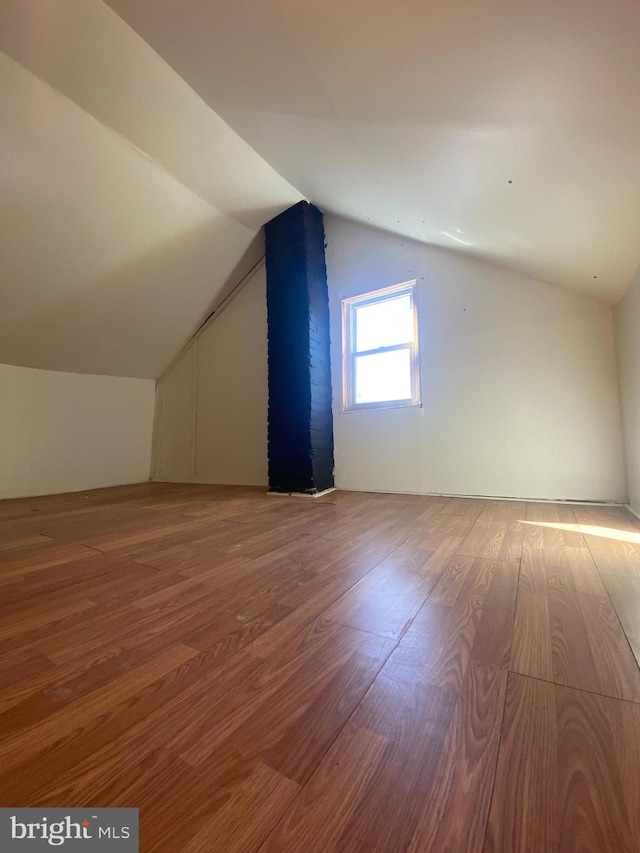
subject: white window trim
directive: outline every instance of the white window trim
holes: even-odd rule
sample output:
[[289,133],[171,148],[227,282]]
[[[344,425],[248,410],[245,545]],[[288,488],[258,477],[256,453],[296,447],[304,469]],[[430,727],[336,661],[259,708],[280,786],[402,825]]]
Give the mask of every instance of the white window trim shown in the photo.
[[[342,300],[342,371],[343,387],[342,412],[346,413],[374,409],[415,407],[421,405],[417,294],[416,279]],[[360,352],[354,352],[354,329],[355,308],[374,303],[404,293],[410,293],[412,298],[413,320],[414,333],[412,342]],[[358,356],[394,351],[408,348],[410,353],[412,397],[398,400],[360,403],[355,403],[355,361]]]

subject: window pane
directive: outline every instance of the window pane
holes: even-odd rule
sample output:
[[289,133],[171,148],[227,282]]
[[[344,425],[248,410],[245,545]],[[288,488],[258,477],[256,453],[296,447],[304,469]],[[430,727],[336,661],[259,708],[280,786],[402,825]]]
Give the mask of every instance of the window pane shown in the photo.
[[355,316],[355,351],[360,352],[413,341],[414,327],[411,295],[407,293],[372,304],[354,308]]
[[408,399],[412,398],[411,381],[411,362],[409,349],[403,349],[390,352],[355,357],[355,403],[358,404]]

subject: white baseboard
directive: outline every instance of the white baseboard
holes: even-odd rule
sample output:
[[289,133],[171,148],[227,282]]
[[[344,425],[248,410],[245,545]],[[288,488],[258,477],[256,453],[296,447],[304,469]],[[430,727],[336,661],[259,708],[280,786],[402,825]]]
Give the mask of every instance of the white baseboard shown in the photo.
[[538,503],[563,503],[571,505],[596,506],[609,506],[626,507],[636,516],[640,519],[640,514],[622,501],[608,500],[585,500],[561,498],[537,498],[522,496],[476,495],[447,493],[414,492],[384,489],[363,489],[353,488],[345,489],[339,486],[311,495],[296,493],[292,494],[268,491],[268,485],[264,483],[241,484],[237,483],[213,483],[209,481],[192,477],[184,477],[178,480],[174,477],[158,474],[154,474],[150,480],[157,482],[161,482],[209,485],[232,485],[256,487],[265,487],[266,494],[273,495],[308,497],[314,498],[323,496],[333,491],[349,491],[362,493],[381,494],[413,495],[435,497],[460,498],[481,500],[508,501],[522,501]]
[[522,496],[479,495],[456,493],[446,493],[426,492],[404,491],[388,489],[371,489],[345,488],[337,485],[336,491],[348,491],[361,493],[440,497],[482,500],[542,503],[578,505],[587,506],[611,506],[620,507],[627,506],[622,501],[610,500],[593,500],[558,498],[537,498]]
[[323,490],[319,492],[311,494],[305,493],[290,493],[270,491],[267,492],[267,495],[272,496],[288,497],[315,498],[321,497],[326,495],[337,490],[335,487],[331,487],[331,488]]

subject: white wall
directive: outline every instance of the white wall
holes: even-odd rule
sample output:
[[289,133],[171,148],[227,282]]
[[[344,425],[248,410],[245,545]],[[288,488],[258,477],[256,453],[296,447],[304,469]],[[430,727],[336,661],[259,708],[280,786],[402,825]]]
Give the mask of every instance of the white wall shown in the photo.
[[616,306],[615,313],[616,336],[621,403],[627,473],[629,502],[633,509],[640,514],[640,268],[621,302]]
[[0,498],[57,493],[144,481],[149,479],[155,383],[149,380],[55,372],[0,364]]
[[262,265],[240,291],[194,341],[173,367],[158,383],[153,470],[154,479],[174,481],[248,485],[267,485],[267,329],[265,269]]
[[[345,489],[584,500],[624,500],[626,493],[611,308],[459,254],[432,247],[327,215],[325,221],[331,311],[336,485]],[[341,414],[341,299],[416,278],[418,283],[423,407]]]

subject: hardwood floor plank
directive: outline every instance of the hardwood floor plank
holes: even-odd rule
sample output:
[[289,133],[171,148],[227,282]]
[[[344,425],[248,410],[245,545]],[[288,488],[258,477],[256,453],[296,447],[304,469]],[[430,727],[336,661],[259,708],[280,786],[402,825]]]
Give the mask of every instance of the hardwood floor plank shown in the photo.
[[[465,590],[478,576],[484,568],[490,574],[490,565],[481,560],[473,557],[455,555],[448,560],[436,588],[430,598],[430,604],[442,604],[450,607],[455,605],[465,595]],[[491,581],[487,579],[487,585]]]
[[630,703],[510,674],[504,726],[490,816],[484,847],[485,853],[532,853],[543,850],[553,853],[595,853],[637,850],[640,842],[637,802],[640,783],[640,706]]
[[[206,823],[183,849],[185,853],[208,853],[216,849],[227,851],[231,853],[242,853],[256,848],[277,822],[281,815],[289,806],[298,792],[298,785],[270,768],[260,764],[243,785],[239,786],[222,808]],[[246,815],[251,815],[251,821],[247,821]]]
[[[194,718],[193,723],[185,725],[182,737],[181,755],[189,764],[200,765],[216,752],[219,756],[221,746],[227,741],[233,740],[235,750],[244,739],[243,728],[253,733],[257,722],[259,731],[268,737],[265,748],[272,746],[286,736],[286,732],[324,691],[346,686],[350,681],[338,675],[342,669],[364,664],[365,658],[353,661],[353,652],[363,648],[374,652],[368,666],[374,669],[368,684],[365,667],[363,693],[392,649],[393,644],[382,638],[362,634],[341,626],[335,626],[337,630],[328,630],[306,637],[299,637],[298,642],[281,648],[280,652],[271,656],[257,672],[256,677],[240,687],[217,708],[209,706],[206,715]],[[344,693],[335,693],[336,702],[344,699]]]
[[[264,845],[263,850],[373,851],[447,849],[477,849],[477,840],[483,838],[497,752],[506,672],[473,666],[459,698],[448,688],[438,688],[422,683],[412,669],[390,661],[383,669],[364,702],[329,751],[285,818]],[[364,752],[363,740],[374,748],[355,764],[352,752]],[[473,798],[474,810],[456,808],[455,802]],[[468,721],[474,720],[474,738],[469,738]],[[471,846],[462,846],[470,838]]]
[[446,499],[446,504],[442,514],[451,515],[465,516],[477,518],[487,505],[487,501],[482,499],[474,498],[454,498]]
[[6,558],[2,564],[0,574],[0,587],[11,583],[16,579],[21,579],[29,576],[37,572],[43,572],[70,561],[95,556],[95,550],[81,545],[60,545],[56,544],[44,547],[38,545],[23,549],[8,550],[5,554]]
[[[293,802],[284,817],[260,848],[261,853],[297,853],[302,850],[312,853],[330,853],[334,851],[346,851],[350,849],[342,843],[342,836],[375,774],[388,744],[387,739],[369,730],[347,723],[338,741],[332,746],[314,775],[313,779]],[[377,850],[375,846],[366,848],[373,853]],[[365,838],[363,842],[372,841]]]
[[526,517],[527,505],[525,501],[507,500],[487,500],[482,511],[478,517],[478,521],[487,521],[522,522]]
[[36,756],[49,761],[56,752],[70,748],[75,739],[79,729],[86,729],[88,721],[95,724],[106,709],[131,696],[135,696],[140,689],[194,657],[198,653],[189,647],[178,645],[158,655],[151,661],[117,678],[105,686],[83,698],[24,728],[4,739],[0,745],[0,763],[3,779],[14,768],[24,765]]
[[521,559],[524,528],[522,522],[511,522],[507,520],[485,520],[481,514],[457,550],[459,554],[511,562],[517,562]]
[[260,488],[149,483],[0,503],[0,800],[14,806],[139,806],[143,847],[149,853],[258,849],[398,853],[408,851],[575,853],[640,850],[640,672],[637,661],[640,650],[640,523],[618,507],[337,492],[311,502],[266,496]]
[[420,853],[426,850],[452,850],[481,851],[483,842],[493,787],[504,708],[508,671],[472,664],[469,669],[453,717],[435,775],[435,784],[424,802],[422,814],[408,849],[409,853]]
[[493,572],[491,583],[482,610],[482,616],[476,635],[472,653],[474,661],[491,667],[507,669],[509,665],[512,639],[519,571],[519,564],[497,561],[492,564]]
[[[587,585],[586,576],[575,579],[575,561],[559,565],[557,560],[536,556],[530,560],[525,555],[522,562],[511,657],[511,669],[521,674],[544,679],[575,688],[633,701],[640,702],[640,671],[608,596],[580,592],[578,587]],[[607,591],[599,577],[588,581],[588,588]]]
[[462,543],[475,522],[475,516],[471,515],[465,516],[441,513],[426,522],[415,526],[402,543],[403,548],[416,548],[448,556],[453,555]]
[[[634,541],[619,540],[609,536],[587,535],[583,537],[599,571],[603,573],[618,574],[632,578],[640,579],[640,544]],[[627,536],[623,530],[620,535]]]
[[[631,773],[634,780],[638,779],[640,767],[631,768],[627,763],[627,748],[622,752],[617,751],[612,729],[616,721],[624,728],[620,704],[614,700],[557,686],[555,690],[556,709],[557,769],[558,835],[557,846],[560,851],[595,853],[601,851],[628,853],[637,850],[640,844],[640,836],[633,837],[629,818],[630,810],[637,810],[637,802],[629,802],[622,782],[623,774]],[[625,730],[634,751],[637,755],[637,730]],[[632,716],[636,726],[640,723],[640,706]]]
[[[92,727],[78,734],[72,749],[58,752],[55,761],[37,760],[13,773],[4,800],[33,806],[38,803],[99,802],[114,796],[125,796],[129,789],[135,790],[140,798],[148,802],[147,793],[160,766],[170,770],[189,767],[179,756],[178,746],[182,741],[184,726],[191,716],[206,712],[208,705],[218,701],[257,672],[261,662],[241,652],[219,665],[212,665],[209,653],[201,653],[139,690],[134,699],[127,699],[115,706],[96,732]],[[238,769],[237,756],[231,761],[204,765],[206,779],[187,774],[197,787],[209,780],[221,782],[229,772],[244,779],[250,771],[244,764]],[[191,803],[192,811],[207,814],[215,788],[206,784],[209,802]],[[175,802],[176,795],[169,786],[164,792]],[[184,808],[183,792],[179,792],[180,809]]]
[[[451,720],[456,697],[449,691],[409,682],[413,676],[410,671],[398,672],[402,667],[390,667],[380,677],[360,712],[355,715],[353,725],[365,727],[385,737],[387,746],[379,761],[375,774],[370,778],[340,837],[339,844],[332,849],[362,851],[408,850],[425,801],[431,797],[439,758],[445,746],[446,736]],[[340,786],[334,786],[328,794],[337,801],[340,795]],[[341,761],[340,744],[336,743],[335,761]],[[397,698],[389,703],[389,688]],[[394,802],[393,814],[384,804]],[[381,683],[386,675],[394,684]],[[313,789],[313,781],[306,793]],[[393,705],[399,706],[389,713]]]
[[640,813],[636,805],[640,800],[640,739],[639,735],[640,717],[640,710],[637,705],[630,703],[608,703],[609,716],[611,728],[613,753],[616,757],[621,796],[626,806],[626,812],[633,849],[640,847]]
[[198,619],[192,631],[183,632],[184,639],[190,646],[201,651],[210,651],[218,656],[227,655],[255,643],[258,639],[274,630],[281,622],[285,622],[292,612],[290,608],[268,599],[260,601],[249,601],[231,609],[226,609],[220,613],[215,624],[211,625],[209,619]]
[[508,665],[509,661],[518,569],[517,565],[459,556],[452,559],[432,593],[418,613],[393,654],[392,660],[414,666],[422,679],[437,686],[450,686],[459,691],[471,660],[496,668]]
[[513,672],[526,674],[532,677],[552,682],[554,678],[554,663],[551,642],[551,625],[547,595],[535,592],[521,586],[518,592],[511,653],[510,668]]
[[567,548],[585,548],[586,544],[576,519],[573,507],[569,505],[544,503],[527,503],[526,516],[524,524],[523,553],[527,550],[539,548],[547,549],[557,555]]
[[8,695],[14,697],[20,689],[24,689],[25,681],[27,685],[31,679],[47,679],[54,668],[53,664],[43,655],[36,655],[21,660],[12,665],[6,665],[2,667],[0,686],[0,713],[3,709],[2,699]]
[[607,593],[599,573],[588,549],[575,547],[563,548],[558,551],[525,547],[521,564],[521,584],[524,589],[545,594],[552,590],[571,593],[581,592],[607,599]]
[[48,537],[41,534],[30,534],[32,535],[19,536],[13,539],[7,539],[0,543],[0,551],[6,551],[18,549],[22,549],[27,547],[41,545],[50,545],[53,541],[51,537]]
[[601,573],[601,577],[608,592],[627,639],[634,653],[637,662],[640,667],[640,580],[621,575]]
[[[176,517],[171,523],[154,518],[155,527],[143,523],[139,525],[139,529],[129,533],[124,533],[120,531],[89,539],[84,544],[103,552],[116,552],[121,556],[132,556],[150,549],[149,543],[154,542],[154,550],[162,540],[172,542],[175,534],[191,534],[204,529],[201,521]],[[221,538],[227,537],[232,538],[237,535],[236,529],[226,522],[220,522],[221,525],[229,525],[223,529]]]
[[386,558],[346,592],[324,613],[325,618],[339,623],[393,638],[399,637],[416,614],[440,577],[439,572],[433,573],[429,571],[430,552],[417,551],[412,553],[405,552]]
[[623,507],[616,506],[575,505],[573,510],[577,523],[588,528],[602,528],[614,534],[621,531],[640,533],[640,521]]
[[580,600],[583,606],[584,619],[589,629],[589,638],[600,680],[600,692],[605,695],[640,703],[640,670],[613,606],[608,599],[602,600],[589,596],[581,596]]
[[46,603],[54,606],[61,598],[80,595],[93,600],[104,591],[115,587],[121,591],[124,587],[130,590],[135,584],[150,585],[158,576],[158,571],[121,560],[117,560],[105,555],[95,554],[80,560],[72,560],[56,567],[55,572],[36,572],[15,580],[3,587],[0,603],[0,614],[3,618],[10,613],[24,612],[25,621],[32,611],[32,607]]
[[24,611],[4,616],[0,628],[0,641],[6,642],[10,640],[15,640],[25,634],[42,629],[63,621],[66,617],[73,616],[95,610],[95,604],[90,600],[82,598],[75,600],[71,599],[68,603],[54,606],[47,604],[34,605],[29,612],[28,619],[25,619]]
[[267,764],[300,784],[306,782],[327,748],[337,736],[373,682],[391,650],[391,645],[381,647],[379,653],[373,654],[360,650],[353,653],[321,691],[287,729],[280,739],[265,754],[264,759]]
[[555,705],[555,687],[550,683],[510,673],[507,687],[505,713],[492,801],[483,850],[487,853],[553,853],[557,850],[558,818],[556,797],[557,779]]
[[[242,610],[246,597],[236,600],[214,589],[192,600],[167,601],[162,607],[154,609],[144,609],[128,602],[116,602],[114,609],[107,609],[102,616],[69,626],[51,637],[48,647],[46,641],[39,638],[30,648],[45,649],[48,657],[55,662],[62,664],[98,654],[101,649],[108,649],[117,637],[119,642],[133,645],[145,643],[159,636],[164,636],[167,644],[191,638],[201,629],[212,634],[212,645],[220,639],[220,627],[224,622],[226,634],[235,634],[250,617],[244,619]],[[264,612],[272,607],[274,617],[276,609],[272,600],[262,600],[257,603]],[[280,617],[286,617],[292,610],[284,606],[277,608]]]
[[[131,659],[138,654],[137,649],[142,646],[145,650],[166,648],[171,639],[161,635],[148,643],[142,643],[134,636],[120,640],[114,639],[113,644],[101,648],[98,653],[75,658],[62,664],[56,664],[44,655],[35,655],[31,658],[25,657],[13,668],[17,671],[22,668],[23,678],[5,678],[5,673],[12,671],[3,668],[3,675],[0,687],[0,713],[26,700],[43,691],[50,690],[55,693],[58,687],[62,687],[63,694],[67,695],[68,686],[65,682],[72,680],[76,685],[83,684],[85,678],[93,679],[100,676],[91,672],[95,669],[115,667],[115,671],[126,671],[131,668]],[[46,666],[41,665],[30,669],[29,664],[34,661],[46,661]]]
[[547,522],[569,524],[577,524],[577,519],[574,510],[574,506],[567,503],[551,503],[543,501],[536,502],[532,501],[526,503],[526,521]]
[[554,555],[560,556],[566,549],[586,548],[585,540],[577,524],[560,522],[542,522],[525,520],[524,524],[523,543],[523,554],[528,553],[536,549],[543,549]]

